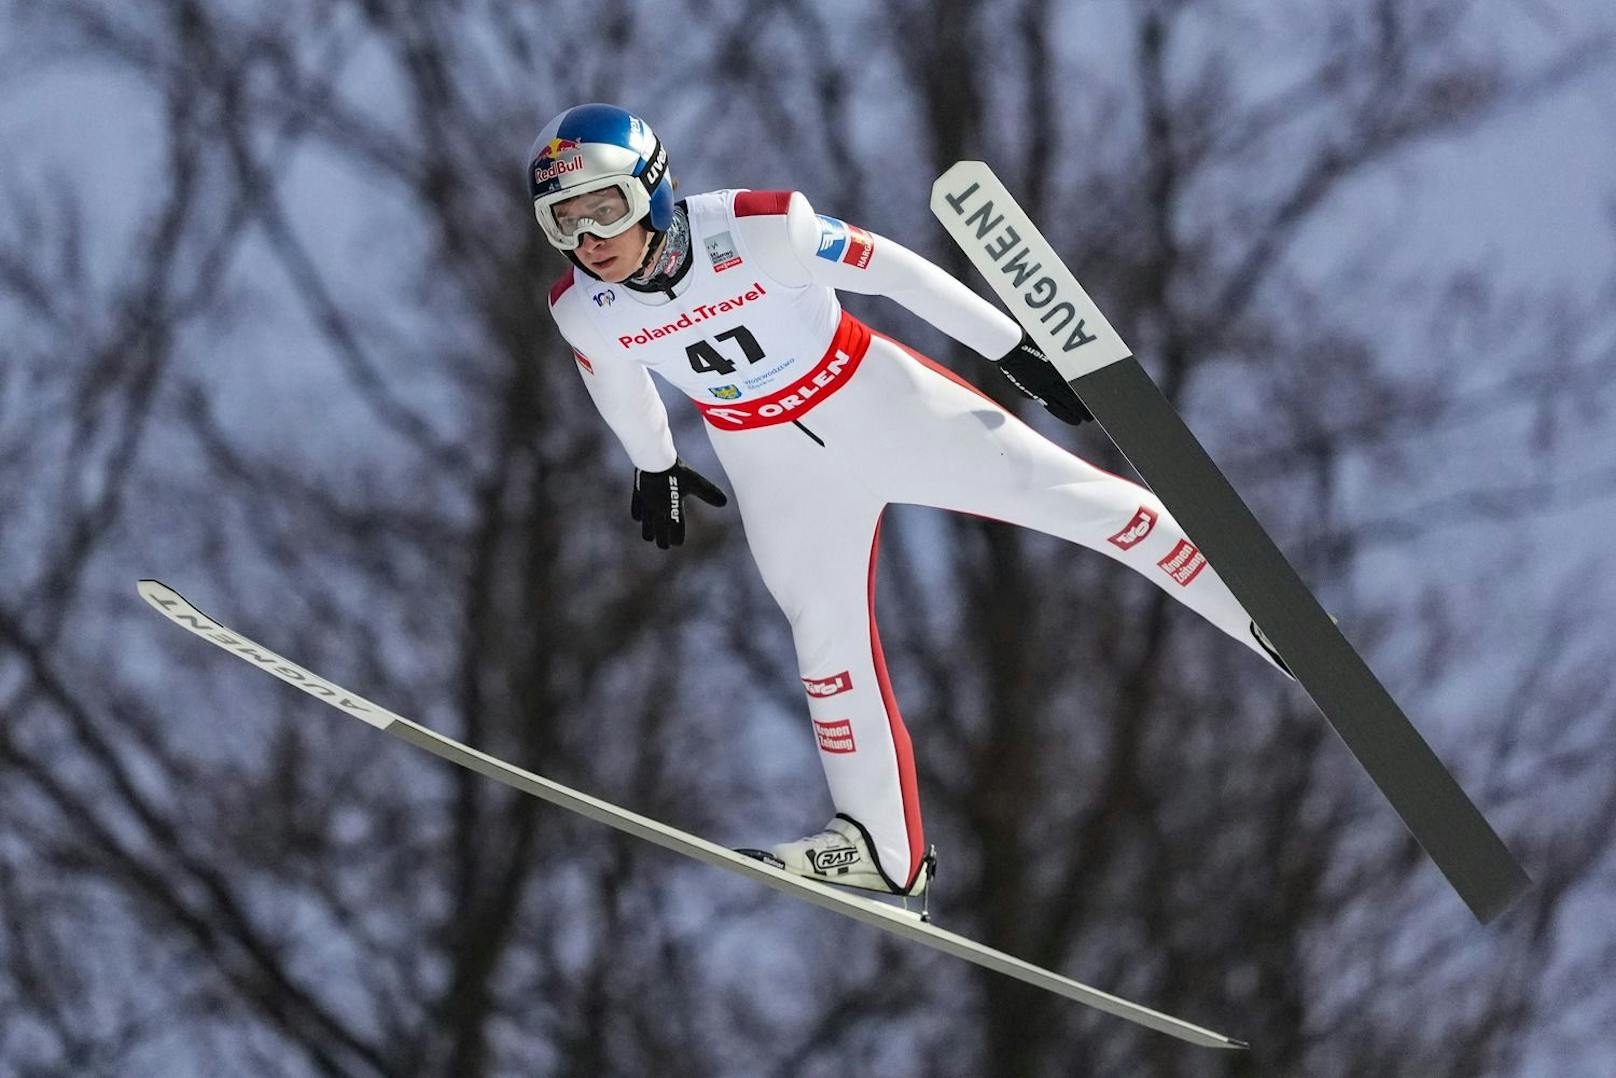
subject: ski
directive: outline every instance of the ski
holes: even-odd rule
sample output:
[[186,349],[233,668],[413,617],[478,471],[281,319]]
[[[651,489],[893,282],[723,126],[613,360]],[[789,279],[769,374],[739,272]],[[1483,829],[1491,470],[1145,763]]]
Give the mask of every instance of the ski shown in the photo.
[[148,578],[137,585],[142,598],[177,625],[349,715],[443,759],[535,797],[687,857],[731,871],[796,898],[1183,1041],[1209,1048],[1244,1049],[1248,1044],[1107,993],[919,920],[913,914],[786,872],[760,861],[527,771],[408,720],[284,658],[202,613],[171,587]]
[[931,211],[1058,369],[1108,435],[1213,566],[1370,777],[1479,921],[1486,924],[1505,910],[1531,885],[1530,878],[1319,603],[1095,304],[986,164],[961,160],[932,185]]

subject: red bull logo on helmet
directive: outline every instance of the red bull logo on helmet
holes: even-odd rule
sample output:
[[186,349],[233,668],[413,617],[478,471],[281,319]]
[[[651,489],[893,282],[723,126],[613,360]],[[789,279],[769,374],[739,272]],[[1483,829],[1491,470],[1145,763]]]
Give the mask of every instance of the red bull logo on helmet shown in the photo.
[[571,139],[553,138],[538,150],[533,163],[535,184],[542,184],[584,167],[580,143]]

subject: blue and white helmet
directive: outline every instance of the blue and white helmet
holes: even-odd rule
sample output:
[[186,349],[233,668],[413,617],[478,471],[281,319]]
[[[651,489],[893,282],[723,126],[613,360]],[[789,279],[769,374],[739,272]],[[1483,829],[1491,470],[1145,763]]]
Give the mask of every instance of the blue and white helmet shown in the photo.
[[[667,230],[673,219],[674,197],[666,150],[645,121],[620,108],[604,104],[586,104],[570,108],[548,122],[529,154],[528,184],[535,215],[551,244],[564,252],[574,251],[585,231],[607,240],[642,222],[656,234]],[[629,212],[608,222],[585,218],[559,225],[553,210],[554,204],[579,195],[615,187],[621,191]]]

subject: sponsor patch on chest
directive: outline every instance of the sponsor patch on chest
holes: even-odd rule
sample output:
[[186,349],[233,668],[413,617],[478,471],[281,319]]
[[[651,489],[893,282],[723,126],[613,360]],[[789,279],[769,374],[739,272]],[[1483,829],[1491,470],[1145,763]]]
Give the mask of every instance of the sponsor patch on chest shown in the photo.
[[715,272],[721,272],[742,264],[742,260],[737,251],[730,232],[726,231],[704,238],[704,245]]
[[697,403],[710,423],[721,428],[741,429],[789,421],[793,412],[806,412],[824,395],[834,392],[855,370],[862,355],[854,357],[839,351],[824,360],[812,371],[788,384],[787,388],[756,401],[730,406],[720,406]]
[[[750,400],[716,403],[703,399],[693,391],[691,396],[709,424],[720,429],[739,430],[787,422],[811,409],[833,394],[853,376],[869,346],[870,331],[844,311],[830,346],[815,367],[799,374],[805,363],[789,360],[741,382],[750,388],[769,381],[780,387],[766,396]],[[762,349],[757,349],[757,360],[763,360]]]
[[640,346],[687,329],[717,316],[744,308],[748,304],[755,303],[768,295],[767,289],[759,281],[754,281],[751,287],[732,297],[709,304],[697,304],[687,309],[676,319],[657,325],[643,326],[636,332],[617,335],[618,343],[625,348]]

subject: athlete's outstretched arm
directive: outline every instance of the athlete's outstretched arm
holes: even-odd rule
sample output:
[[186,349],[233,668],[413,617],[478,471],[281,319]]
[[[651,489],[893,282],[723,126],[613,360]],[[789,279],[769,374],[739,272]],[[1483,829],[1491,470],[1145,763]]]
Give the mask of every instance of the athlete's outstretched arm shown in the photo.
[[787,284],[820,284],[840,290],[888,297],[956,340],[995,362],[1014,349],[1023,333],[1015,321],[934,264],[895,241],[828,217],[818,216],[803,193],[792,192],[786,214],[739,218],[747,246],[771,274]]
[[770,273],[787,283],[824,285],[840,290],[886,296],[990,360],[1018,391],[1039,403],[1064,422],[1076,425],[1093,417],[1020,325],[935,265],[894,241],[833,218],[816,215],[805,196],[792,192],[785,213],[739,218],[748,247]]

